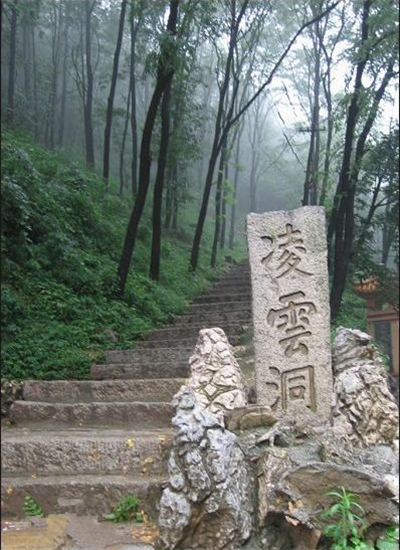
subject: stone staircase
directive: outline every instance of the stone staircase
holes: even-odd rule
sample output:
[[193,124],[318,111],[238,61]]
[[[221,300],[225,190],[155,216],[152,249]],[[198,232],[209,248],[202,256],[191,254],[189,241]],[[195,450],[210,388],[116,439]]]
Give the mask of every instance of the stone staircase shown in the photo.
[[45,513],[72,513],[99,516],[110,512],[123,494],[132,493],[138,497],[144,510],[151,516],[155,515],[162,485],[166,478],[166,463],[171,436],[171,399],[189,375],[188,359],[193,351],[200,329],[218,326],[224,330],[233,345],[238,344],[242,333],[251,323],[251,289],[248,263],[236,264],[206,293],[194,299],[186,314],[177,318],[174,323],[149,333],[133,350],[107,351],[105,364],[93,365],[91,370],[92,380],[80,381],[29,381],[24,384],[23,398],[12,405],[10,412],[10,425],[2,426],[2,514],[6,517],[21,517],[24,497],[29,494],[41,505]]

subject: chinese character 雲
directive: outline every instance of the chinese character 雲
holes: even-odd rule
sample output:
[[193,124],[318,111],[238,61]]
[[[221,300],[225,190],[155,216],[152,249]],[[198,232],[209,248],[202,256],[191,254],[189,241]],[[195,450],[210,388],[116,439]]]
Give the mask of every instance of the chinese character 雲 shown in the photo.
[[316,311],[315,305],[311,302],[304,301],[305,294],[301,290],[281,297],[279,300],[282,305],[281,309],[271,309],[267,316],[267,320],[271,326],[275,326],[281,332],[283,337],[278,341],[282,346],[286,355],[290,357],[295,353],[308,354],[308,346],[303,342],[304,338],[311,336],[311,332],[308,328],[310,324],[309,315]]

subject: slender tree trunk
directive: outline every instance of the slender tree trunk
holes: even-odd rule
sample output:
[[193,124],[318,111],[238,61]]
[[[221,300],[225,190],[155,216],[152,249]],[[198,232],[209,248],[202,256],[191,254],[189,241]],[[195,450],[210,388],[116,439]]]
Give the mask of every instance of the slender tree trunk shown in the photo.
[[319,113],[320,107],[319,103],[320,87],[320,62],[321,52],[316,45],[314,47],[315,55],[313,98],[313,105],[311,119],[311,129],[310,142],[306,170],[306,175],[304,185],[304,189],[302,205],[317,205],[318,179],[319,147],[320,142],[319,137]]
[[226,227],[226,187],[228,180],[229,172],[229,168],[227,158],[224,164],[224,180],[225,184],[223,187],[222,201],[221,208],[221,226],[220,245],[220,249],[225,249]]
[[254,119],[253,138],[252,140],[251,155],[250,184],[250,212],[256,212],[256,195],[257,191],[256,178],[256,168],[257,160],[256,162],[257,146],[257,125],[258,121]]
[[136,100],[136,47],[137,27],[135,27],[133,13],[131,13],[130,24],[131,45],[130,58],[131,95],[131,119],[132,147],[131,178],[131,183],[132,195],[136,197],[137,191],[137,186],[138,150],[138,136],[137,123]]
[[32,69],[33,91],[33,107],[34,129],[34,138],[37,142],[39,138],[39,122],[38,105],[37,82],[37,75],[36,52],[35,29],[34,25],[32,25],[31,30],[31,36],[32,58]]
[[161,243],[161,231],[162,225],[161,221],[162,209],[162,199],[165,171],[167,159],[170,125],[169,108],[172,79],[170,79],[164,91],[161,108],[161,136],[160,149],[158,159],[157,172],[155,182],[153,200],[153,214],[152,223],[153,227],[151,256],[150,273],[150,278],[156,281],[159,281],[160,269]]
[[70,16],[71,3],[67,1],[66,8],[65,20],[64,39],[64,53],[63,60],[62,83],[61,101],[60,112],[60,117],[58,137],[58,144],[60,148],[63,144],[64,139],[65,123],[66,102],[67,94],[67,75],[69,52],[69,38]]
[[103,171],[103,177],[105,185],[105,191],[108,192],[109,183],[110,161],[111,135],[112,125],[113,107],[118,73],[118,69],[120,53],[122,44],[123,30],[126,10],[127,0],[122,0],[116,48],[114,56],[112,76],[110,90],[107,102],[106,124],[105,128],[104,137]]
[[216,265],[218,243],[220,231],[221,223],[221,202],[222,188],[224,172],[224,166],[226,158],[226,144],[224,143],[222,147],[221,152],[218,171],[217,183],[216,187],[215,210],[215,219],[214,236],[212,248],[211,259],[210,264],[213,269]]
[[[119,285],[120,294],[124,293],[125,287],[136,239],[138,226],[144,207],[149,185],[151,162],[151,140],[158,108],[164,91],[173,77],[174,72],[173,68],[165,67],[166,53],[163,47],[160,53],[156,84],[147,114],[143,131],[141,147],[139,173],[139,186],[133,210],[129,221],[118,269]],[[170,12],[167,27],[167,32],[172,35],[176,35],[176,28],[178,13],[179,0],[170,0]]]
[[122,197],[124,192],[125,186],[125,178],[124,163],[125,147],[128,128],[129,124],[130,114],[131,88],[132,82],[132,78],[130,78],[127,102],[127,109],[123,132],[121,148],[120,153],[120,160],[119,169],[120,181],[119,196]]
[[31,68],[32,64],[31,53],[31,49],[29,45],[30,33],[30,23],[25,16],[22,29],[23,39],[23,57],[24,79],[24,94],[26,103],[25,107],[28,118],[31,118],[32,94],[31,77]]
[[[382,254],[381,261],[385,267],[388,262],[390,249],[393,242],[393,231],[388,223],[384,223],[382,230]],[[390,210],[390,205],[388,202],[385,207],[385,218],[388,219]]]
[[241,122],[237,135],[236,140],[235,157],[235,161],[234,184],[232,201],[231,214],[230,224],[229,239],[229,246],[230,250],[233,250],[234,246],[235,227],[236,215],[236,204],[238,184],[239,173],[240,151],[240,143],[244,125]]
[[10,55],[9,60],[8,83],[8,98],[6,118],[6,123],[12,126],[14,122],[15,94],[16,62],[16,43],[17,31],[18,9],[18,0],[15,0],[11,7],[11,19],[10,42]]
[[85,145],[86,160],[86,164],[89,169],[94,169],[95,165],[93,126],[92,118],[93,100],[93,75],[91,55],[91,18],[95,3],[95,0],[85,0],[85,11],[86,15],[85,20],[85,39],[86,61],[86,74],[87,84],[85,97],[84,110]]
[[[178,194],[177,189],[175,184],[172,189],[173,190],[172,207],[172,228],[175,232],[178,228],[178,209],[179,205],[178,198]],[[178,172],[177,175],[178,177]]]

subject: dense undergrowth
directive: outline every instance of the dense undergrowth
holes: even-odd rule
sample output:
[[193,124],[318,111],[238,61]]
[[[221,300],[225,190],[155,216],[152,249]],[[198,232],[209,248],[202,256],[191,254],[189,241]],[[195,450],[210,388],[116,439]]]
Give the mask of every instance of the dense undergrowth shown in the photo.
[[[116,272],[131,205],[128,199],[121,199],[112,192],[104,198],[102,180],[78,165],[65,160],[59,153],[49,152],[33,144],[28,137],[2,131],[1,163],[2,197],[2,289],[1,293],[2,309],[2,377],[12,379],[76,379],[88,377],[90,364],[103,361],[104,351],[108,349],[134,347],[136,341],[147,331],[170,320],[185,309],[190,299],[209,285],[218,275],[221,265],[215,270],[209,269],[211,227],[206,227],[198,270],[195,275],[188,275],[188,264],[196,213],[189,205],[183,209],[180,226],[186,230],[165,233],[162,242],[162,262],[160,283],[155,283],[147,278],[151,243],[151,226],[149,213],[145,213],[139,228],[139,240],[136,246],[124,300],[119,298],[116,291]],[[243,245],[234,255],[237,261],[244,255]]]

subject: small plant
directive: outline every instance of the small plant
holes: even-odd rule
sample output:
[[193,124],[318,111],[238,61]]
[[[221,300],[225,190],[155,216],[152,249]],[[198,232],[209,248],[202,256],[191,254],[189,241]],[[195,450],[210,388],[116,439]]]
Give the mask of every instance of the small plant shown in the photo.
[[336,521],[327,525],[324,530],[324,535],[329,538],[333,539],[333,543],[332,550],[374,550],[363,539],[363,533],[366,527],[364,519],[364,511],[361,505],[356,502],[357,495],[347,492],[342,486],[341,492],[333,491],[328,492],[327,495],[335,498],[336,502],[326,511],[320,516],[324,519],[328,518]]
[[386,528],[385,536],[379,538],[377,542],[377,550],[398,550],[399,546],[399,528],[396,526],[390,526]]
[[118,504],[111,513],[104,517],[104,520],[108,521],[112,521],[116,523],[127,521],[135,521],[139,523],[143,522],[143,514],[139,510],[139,503],[136,497],[128,494],[120,499]]
[[45,515],[40,505],[29,495],[27,495],[24,500],[24,502],[23,509],[27,517],[32,516],[39,516],[44,518],[46,516]]

